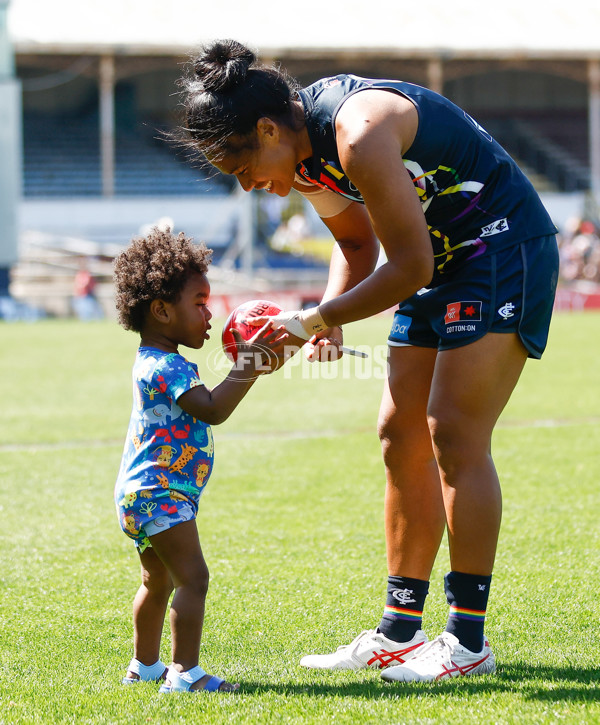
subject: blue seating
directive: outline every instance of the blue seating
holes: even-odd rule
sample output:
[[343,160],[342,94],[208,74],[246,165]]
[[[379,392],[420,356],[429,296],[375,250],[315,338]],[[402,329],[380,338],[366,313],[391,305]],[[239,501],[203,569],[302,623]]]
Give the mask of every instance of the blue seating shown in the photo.
[[518,115],[493,115],[477,114],[478,121],[520,162],[552,183],[558,190],[568,192],[586,190],[590,185],[588,122],[585,112],[572,111],[559,114],[524,112]]
[[[28,197],[97,197],[102,194],[99,131],[97,113],[81,117],[64,117],[25,112],[23,125],[24,195]],[[190,196],[220,191],[229,184],[224,178],[207,181],[206,174],[189,163],[161,137],[159,129],[140,125],[139,129],[118,127],[116,133],[115,196],[142,196],[165,195]]]

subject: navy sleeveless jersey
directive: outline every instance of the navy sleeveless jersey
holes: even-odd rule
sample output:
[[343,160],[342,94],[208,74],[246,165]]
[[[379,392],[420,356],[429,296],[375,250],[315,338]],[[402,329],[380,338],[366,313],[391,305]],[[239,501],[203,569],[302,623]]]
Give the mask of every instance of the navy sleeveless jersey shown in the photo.
[[353,75],[340,75],[323,79],[298,92],[304,107],[307,127],[314,155],[300,163],[295,171],[305,180],[364,204],[360,192],[345,175],[339,159],[335,135],[335,118],[342,104],[351,94],[369,89],[383,89],[397,92],[408,98],[415,106],[419,114],[418,130],[412,146],[404,153],[403,162],[411,177],[422,206],[434,250],[435,270],[430,287],[442,283],[446,275],[476,256],[488,254],[533,238],[557,233],[556,229],[532,185],[504,149],[467,113],[441,95],[422,87],[401,81],[364,79]]

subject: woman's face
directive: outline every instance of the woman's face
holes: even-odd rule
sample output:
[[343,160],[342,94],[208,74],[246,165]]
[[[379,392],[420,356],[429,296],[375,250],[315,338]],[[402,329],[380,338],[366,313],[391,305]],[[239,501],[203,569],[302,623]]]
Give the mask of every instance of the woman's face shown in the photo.
[[296,164],[300,161],[294,141],[294,132],[264,117],[258,123],[253,147],[236,150],[226,151],[224,155],[211,163],[223,173],[235,176],[244,190],[249,192],[253,189],[262,190],[284,197],[288,195],[294,181]]

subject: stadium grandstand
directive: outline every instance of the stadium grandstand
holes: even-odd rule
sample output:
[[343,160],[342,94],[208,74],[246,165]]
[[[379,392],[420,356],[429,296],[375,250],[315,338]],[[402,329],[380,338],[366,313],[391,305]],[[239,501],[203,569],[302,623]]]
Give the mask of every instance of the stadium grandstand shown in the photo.
[[388,0],[364,3],[354,0],[308,1],[296,9],[269,7],[266,17],[262,7],[237,0],[225,4],[148,0],[105,0],[96,4],[70,0],[0,0],[7,13],[9,39],[14,57],[14,78],[19,87],[22,149],[18,223],[20,257],[12,278],[15,296],[31,297],[37,289],[36,303],[57,314],[65,313],[65,303],[49,304],[42,280],[62,278],[63,290],[72,276],[75,255],[91,257],[109,296],[110,259],[132,236],[152,223],[170,223],[217,249],[215,274],[224,290],[241,292],[289,285],[294,278],[310,298],[323,284],[327,266],[315,256],[284,253],[270,242],[281,221],[300,213],[307,216],[308,237],[323,234],[318,222],[295,195],[286,201],[241,194],[225,177],[211,177],[165,139],[178,123],[178,80],[193,48],[217,37],[234,37],[257,49],[264,61],[277,61],[304,85],[325,76],[347,71],[364,76],[399,78],[432,88],[464,107],[506,147],[533,181],[561,230],[583,216],[598,225],[597,202],[600,186],[600,3],[583,0],[572,6],[553,0],[507,1],[501,4],[432,0],[424,6]]

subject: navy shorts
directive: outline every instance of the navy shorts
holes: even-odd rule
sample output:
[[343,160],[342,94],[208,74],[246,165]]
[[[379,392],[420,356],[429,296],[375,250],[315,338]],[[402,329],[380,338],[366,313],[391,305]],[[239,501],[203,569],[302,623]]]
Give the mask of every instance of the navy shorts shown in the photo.
[[497,253],[476,258],[458,270],[439,286],[431,289],[425,288],[401,303],[395,314],[388,342],[391,347],[408,345],[446,350],[464,346],[479,339],[489,332],[518,334],[530,357],[540,358],[546,346],[558,277],[558,250],[555,236],[545,236],[512,246]]

